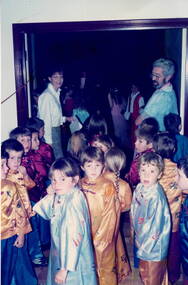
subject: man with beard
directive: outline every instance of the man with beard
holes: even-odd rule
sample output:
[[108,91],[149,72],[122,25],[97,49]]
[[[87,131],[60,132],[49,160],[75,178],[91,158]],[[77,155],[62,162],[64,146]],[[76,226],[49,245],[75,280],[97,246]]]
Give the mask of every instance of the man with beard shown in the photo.
[[171,60],[160,58],[153,63],[153,67],[151,76],[153,84],[153,86],[156,90],[152,95],[146,105],[142,114],[137,118],[136,123],[138,126],[142,121],[142,120],[148,117],[154,117],[158,122],[160,131],[165,131],[164,121],[163,123],[164,116],[170,114],[168,113],[173,113],[178,114],[177,103],[176,95],[173,89],[173,87],[170,81],[175,71],[174,64]]

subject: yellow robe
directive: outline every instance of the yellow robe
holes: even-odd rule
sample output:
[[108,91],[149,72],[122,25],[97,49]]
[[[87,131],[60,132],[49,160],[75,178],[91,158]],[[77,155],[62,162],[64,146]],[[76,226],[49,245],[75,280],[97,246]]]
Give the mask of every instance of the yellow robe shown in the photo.
[[91,219],[91,229],[95,255],[98,276],[100,285],[117,285],[116,258],[116,252],[117,228],[117,222],[119,222],[119,217],[117,217],[117,208],[116,204],[117,198],[116,191],[113,183],[101,176],[96,179],[97,180],[91,182],[86,178],[81,179],[81,187],[84,193],[87,200]]
[[32,230],[26,212],[22,203],[19,197],[17,187],[16,189],[16,184],[8,180],[3,179],[2,181],[1,179],[1,239],[7,239],[17,234],[24,234],[28,233]]
[[9,180],[15,183],[16,183],[19,196],[25,208],[27,214],[29,218],[35,214],[32,209],[32,207],[29,198],[28,194],[27,189],[30,189],[34,187],[35,186],[35,182],[30,178],[29,180],[25,181],[22,174],[18,171],[13,173],[10,171],[9,171],[7,176],[7,180]]
[[[121,235],[119,231],[119,223],[117,223],[117,232],[116,253],[116,263],[118,278],[118,282],[120,282],[124,280],[128,275],[131,271],[130,265],[127,257],[128,255],[124,247]],[[119,204],[118,202],[116,203],[117,209],[117,217],[119,217],[120,219],[121,212],[127,211],[130,209],[132,198],[132,192],[130,187],[128,183],[123,180],[119,178],[118,180],[119,188],[117,193],[119,200]],[[112,172],[107,171],[102,175],[107,179],[108,179],[113,182],[114,186],[115,186],[116,179],[116,175]]]

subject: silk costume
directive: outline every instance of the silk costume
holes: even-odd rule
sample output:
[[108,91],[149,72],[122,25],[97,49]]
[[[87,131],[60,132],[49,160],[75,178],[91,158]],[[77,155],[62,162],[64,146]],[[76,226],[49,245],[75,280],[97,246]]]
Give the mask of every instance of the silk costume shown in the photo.
[[172,225],[168,255],[168,261],[167,266],[168,270],[168,274],[170,282],[175,282],[179,279],[180,275],[180,264],[181,256],[180,251],[179,228],[179,221],[181,209],[182,199],[182,190],[177,188],[176,181],[177,169],[177,165],[169,159],[164,159],[164,169],[163,174],[159,181],[163,188],[167,198],[170,210],[171,216]]
[[119,203],[113,183],[100,175],[95,181],[89,181],[87,177],[81,178],[81,188],[84,193],[88,203],[91,221],[91,229],[94,246],[98,277],[99,277],[99,285],[117,285],[117,279],[116,256],[116,249],[117,231],[119,224],[119,218],[117,215],[117,203]]
[[[164,193],[163,189],[161,185],[157,183],[147,188],[140,183],[136,188],[134,192],[131,207],[131,213],[132,225],[135,232],[135,238],[136,244],[138,248],[137,255],[140,260],[139,269],[141,276],[142,281],[146,284],[157,285],[160,280],[162,282],[165,273],[166,263],[165,259],[167,258],[171,226],[170,213],[167,200]],[[158,269],[158,274],[154,276],[150,274]],[[147,267],[147,270],[144,268]]]
[[[58,270],[63,269],[68,270],[66,285],[76,285],[74,284],[84,285],[88,284],[93,285],[97,285],[95,266],[93,252],[90,229],[90,222],[87,204],[83,194],[78,188],[73,188],[70,192],[60,195],[55,194],[46,196],[37,203],[35,205],[33,209],[45,219],[50,220],[51,230],[51,245],[48,270],[47,285],[56,285],[55,276]],[[81,240],[78,244],[77,240]]]

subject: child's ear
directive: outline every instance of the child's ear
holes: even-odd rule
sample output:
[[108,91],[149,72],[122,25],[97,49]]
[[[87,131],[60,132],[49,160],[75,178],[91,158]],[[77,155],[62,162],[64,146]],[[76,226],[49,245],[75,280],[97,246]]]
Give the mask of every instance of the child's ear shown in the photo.
[[151,142],[149,143],[147,143],[147,147],[148,149],[153,148],[153,143]]
[[164,172],[160,172],[158,176],[158,181],[160,179],[163,173]]
[[83,166],[82,165],[81,168],[84,172],[85,170]]
[[78,182],[80,177],[78,175],[74,177],[73,180],[75,184],[75,186]]

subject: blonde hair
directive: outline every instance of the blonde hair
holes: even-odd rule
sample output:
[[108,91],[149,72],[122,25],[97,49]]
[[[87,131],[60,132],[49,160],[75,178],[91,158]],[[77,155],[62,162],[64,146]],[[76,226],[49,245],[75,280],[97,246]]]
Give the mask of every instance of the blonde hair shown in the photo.
[[107,170],[114,173],[116,175],[115,186],[117,193],[119,192],[119,182],[120,174],[121,170],[125,167],[126,163],[126,157],[124,152],[120,149],[116,147],[112,147],[106,154],[105,156],[105,160],[106,170]]

